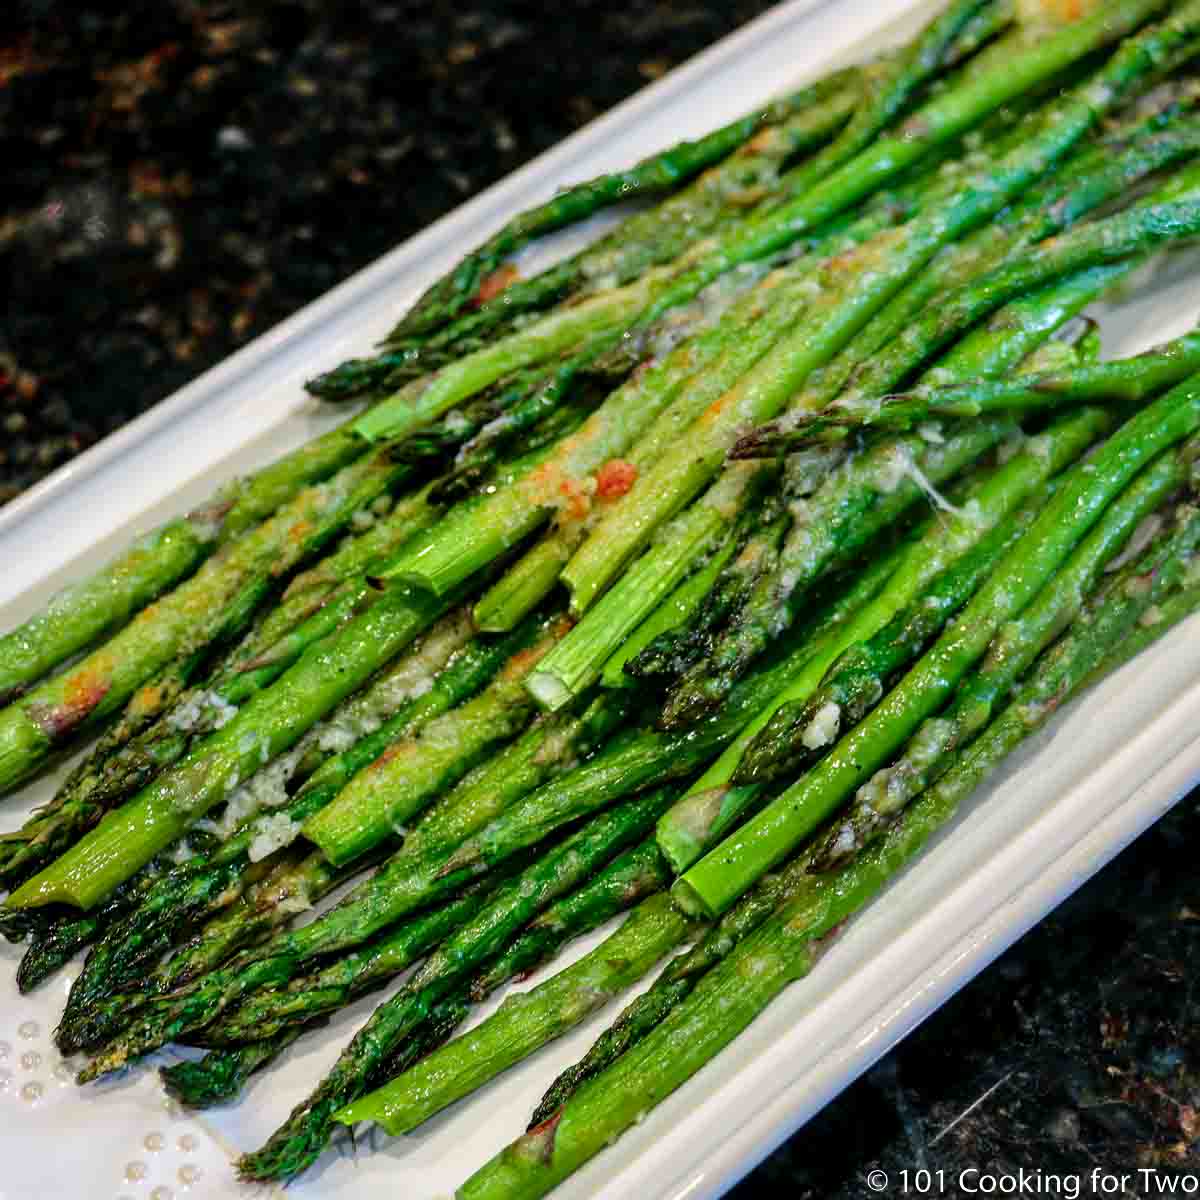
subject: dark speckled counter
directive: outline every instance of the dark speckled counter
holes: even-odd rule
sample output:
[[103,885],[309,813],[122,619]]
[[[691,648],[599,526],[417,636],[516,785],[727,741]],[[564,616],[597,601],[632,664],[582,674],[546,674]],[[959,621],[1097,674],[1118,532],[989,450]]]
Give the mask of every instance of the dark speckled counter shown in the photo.
[[[759,0],[638,4],[575,0],[548,8],[537,3],[222,3],[217,0],[93,3],[16,0],[0,37],[0,266],[0,503],[466,198],[765,8]],[[1194,1194],[1200,1163],[1200,888],[1196,884],[1200,818],[1191,797],[1007,953],[734,1191],[739,1200],[778,1190],[789,1197],[891,1196],[918,1195],[928,1170],[928,1193],[987,1195],[987,1180],[1052,1195],[1052,1179],[1079,1179],[1081,1195],[1152,1194],[1138,1168],[1155,1168]],[[882,1194],[867,1184],[874,1169],[890,1176]]]

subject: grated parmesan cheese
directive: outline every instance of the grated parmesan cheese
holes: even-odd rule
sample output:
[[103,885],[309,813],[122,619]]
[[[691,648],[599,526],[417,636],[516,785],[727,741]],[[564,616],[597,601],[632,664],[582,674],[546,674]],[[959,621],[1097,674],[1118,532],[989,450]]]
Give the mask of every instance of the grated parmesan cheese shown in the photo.
[[841,717],[841,707],[836,703],[828,702],[819,709],[802,734],[802,742],[809,750],[816,750],[833,742],[837,736]]
[[184,733],[204,732],[222,728],[238,714],[238,708],[227,701],[214,690],[197,692],[167,715],[167,725]]
[[285,813],[275,813],[263,817],[257,823],[255,836],[249,845],[247,853],[250,862],[259,862],[277,851],[291,844],[299,834],[301,826]]

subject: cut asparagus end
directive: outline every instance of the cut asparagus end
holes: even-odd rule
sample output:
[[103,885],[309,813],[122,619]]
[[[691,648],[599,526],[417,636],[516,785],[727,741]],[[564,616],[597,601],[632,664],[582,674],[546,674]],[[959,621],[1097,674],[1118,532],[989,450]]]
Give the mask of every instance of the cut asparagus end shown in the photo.
[[574,700],[574,694],[566,682],[551,672],[543,670],[532,672],[526,683],[527,689],[542,708],[549,712],[556,712]]
[[719,911],[709,905],[695,888],[683,878],[679,878],[671,888],[670,893],[672,900],[688,915],[705,919],[714,919],[720,915]]

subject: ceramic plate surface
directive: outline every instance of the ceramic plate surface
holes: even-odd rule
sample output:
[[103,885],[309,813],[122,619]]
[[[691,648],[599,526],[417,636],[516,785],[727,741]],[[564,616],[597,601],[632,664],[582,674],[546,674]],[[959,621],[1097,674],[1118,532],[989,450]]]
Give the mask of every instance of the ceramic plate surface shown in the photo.
[[[808,981],[793,987],[731,1047],[617,1144],[559,1189],[561,1200],[701,1200],[718,1195],[1171,805],[1200,777],[1200,624],[1193,621],[1063,712],[841,938]],[[105,560],[130,537],[207,495],[215,481],[268,460],[339,418],[304,399],[303,379],[371,346],[422,288],[516,210],[686,136],[695,136],[808,78],[912,30],[931,7],[908,0],[798,0],[782,5],[416,237],[0,510],[0,629],[32,612],[52,590]],[[260,1143],[317,1080],[373,1005],[370,999],[299,1044],[279,1067],[253,1083],[241,1103],[199,1119],[171,1110],[147,1066],[102,1085],[77,1090],[49,1040],[68,985],[61,977],[30,998],[15,993],[16,948],[0,950],[0,1200],[224,1200],[268,1193],[235,1184],[229,1158]],[[559,1068],[576,1058],[614,1015],[609,1010],[410,1136],[332,1152],[288,1194],[317,1200],[428,1200],[444,1196],[524,1127],[526,1115]],[[1200,309],[1200,275],[1179,268],[1100,314],[1108,355],[1127,353],[1191,327]],[[53,790],[49,779],[2,804],[5,828]],[[530,269],[577,244],[578,232],[531,256]],[[594,945],[599,935],[576,946],[572,958]]]

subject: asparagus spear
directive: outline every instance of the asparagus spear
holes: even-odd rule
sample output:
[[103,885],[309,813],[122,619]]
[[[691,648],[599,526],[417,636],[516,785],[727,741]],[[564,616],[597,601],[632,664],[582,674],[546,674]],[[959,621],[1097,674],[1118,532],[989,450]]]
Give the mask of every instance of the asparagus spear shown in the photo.
[[[559,900],[528,925],[510,946],[476,973],[464,993],[477,1004],[510,979],[523,977],[551,958],[568,941],[590,931],[662,888],[669,882],[669,871],[651,841],[646,841],[619,856],[576,891]],[[390,934],[386,932],[374,942],[282,990],[256,992],[201,1033],[207,1045],[237,1045],[275,1034],[289,1024],[307,1021],[347,1004],[366,990],[388,981],[405,963],[398,964],[387,952]]]
[[822,102],[842,83],[844,76],[829,82],[820,82],[725,126],[694,142],[684,142],[639,162],[634,167],[572,187],[541,206],[518,215],[442,279],[432,286],[388,335],[389,343],[430,333],[462,310],[478,291],[480,283],[510,255],[532,239],[581,220],[609,204],[670,189],[735,150],[764,127],[776,124],[792,113]]
[[405,1133],[574,1027],[644,975],[695,926],[663,894],[646,899],[608,939],[583,958],[528,993],[509,997],[493,1015],[474,1030],[451,1042],[382,1087],[336,1111],[332,1119],[347,1126],[372,1119],[393,1135]]
[[[171,1093],[191,1107],[203,1107],[234,1098],[251,1073],[267,1066],[305,1029],[322,1020],[320,1016],[391,977],[399,967],[385,953],[390,935],[384,934],[376,946],[349,955],[307,979],[295,981],[286,991],[259,992],[201,1033],[205,1044],[231,1047],[213,1052],[199,1063],[185,1063],[163,1071],[164,1082]],[[403,1057],[408,1042],[422,1042],[435,1028],[445,1038],[470,1010],[464,996],[477,1004],[508,980],[521,977],[550,959],[566,941],[589,931],[667,885],[669,872],[651,840],[622,854],[585,886],[554,904],[528,926],[507,951],[480,969],[463,993],[437,1005],[432,1016],[407,1036],[398,1053]],[[390,1059],[373,1080],[386,1079],[407,1069]],[[449,1024],[443,1008],[452,1009],[458,1018]]]
[[[148,892],[159,875],[170,869],[174,855],[160,857],[113,892],[106,902],[88,914],[80,915],[73,908],[56,913],[51,910],[15,910],[13,916],[52,918],[34,927],[30,943],[18,967],[17,978],[18,989],[23,993],[31,991],[73,957],[76,952],[93,940],[99,931],[115,923],[134,908]],[[205,831],[191,830],[178,850],[190,854],[210,853],[215,847],[217,838]]]
[[220,1045],[224,1021],[255,1023],[256,1038],[209,1053],[201,1062],[180,1064],[161,1073],[168,1090],[193,1107],[204,1107],[234,1098],[252,1072],[265,1068],[301,1034],[324,1021],[322,1016],[356,994],[399,973],[481,910],[495,892],[498,880],[490,878],[477,883],[446,904],[411,918],[359,951],[349,954],[293,984],[296,989],[255,992],[239,1007],[205,1031]]
[[[719,406],[720,418],[702,421],[704,447],[695,446],[695,437],[679,440],[634,487],[640,503],[655,495],[656,518],[630,507],[633,543],[614,537],[604,563],[608,578],[664,517],[697,491],[719,465],[734,426],[770,413],[827,351],[831,352],[947,240],[993,213],[1067,149],[1147,68],[1141,42],[1135,39],[1104,76],[1113,86],[1095,90],[1100,102],[1070,105],[1065,100],[1046,134],[1025,146],[1028,152],[1002,164],[999,189],[994,178],[979,181],[903,238],[904,251],[888,255],[889,271],[876,270],[886,245],[861,258],[861,296],[851,289],[843,305],[818,305],[799,331],[779,344]],[[645,322],[690,299],[708,283],[737,264],[768,255],[829,219],[908,167],[930,149],[954,137],[1035,80],[1134,28],[1158,6],[1150,1],[1130,3],[1106,10],[1104,21],[1089,19],[1043,42],[1020,57],[1020,70],[1004,60],[921,110],[895,138],[885,138],[833,174],[823,184],[724,241],[693,268],[682,273],[641,315]],[[450,521],[431,534],[429,546],[397,563],[392,570],[435,589],[452,586],[543,520],[547,499],[509,490],[495,497],[487,518],[467,525]],[[605,403],[584,428],[577,455],[562,464],[567,475],[578,477],[636,440],[626,408]],[[408,399],[376,409],[370,429],[384,428],[392,410],[407,428],[412,411]],[[1172,24],[1145,36],[1154,43],[1175,44],[1187,31]],[[756,397],[748,407],[731,396]],[[830,309],[843,315],[845,320],[830,320]],[[584,585],[570,578],[573,591]],[[589,595],[602,590],[588,584]]]
[[[641,470],[653,462],[707,406],[727,389],[789,329],[814,300],[810,263],[800,261],[771,274],[744,299],[734,304],[716,326],[676,347],[660,362],[633,377],[605,400],[577,434],[565,440],[545,464],[517,486],[497,492],[478,513],[452,512],[417,545],[390,565],[383,574],[413,579],[439,592],[463,579],[537,528],[554,508],[582,493],[575,483],[613,459],[626,456]],[[874,220],[866,221],[867,229],[878,227]]]
[[[161,1072],[168,1091],[190,1107],[202,1108],[236,1097],[250,1075],[268,1065],[304,1030],[322,1019],[312,1014],[329,1010],[393,974],[393,964],[376,950],[354,952],[305,981],[296,981],[287,992],[259,992],[203,1032],[205,1043],[231,1047],[211,1052],[199,1063],[185,1062]],[[588,931],[669,883],[669,872],[652,841],[646,841],[619,857],[584,887],[554,904],[528,926],[509,949],[479,971],[464,991],[472,1003],[479,1003],[509,979],[520,978],[551,958],[566,941]],[[469,1011],[467,1002],[456,995],[435,1008],[434,1014],[403,1041],[400,1054],[412,1043],[421,1043],[436,1031],[441,1042]],[[403,1073],[408,1067],[390,1058],[377,1077],[382,1079]],[[380,949],[388,943],[384,934]]]
[[[164,770],[178,762],[199,739],[223,725],[249,697],[268,686],[307,650],[376,600],[379,592],[364,585],[358,593],[322,607],[265,656],[219,670],[208,686],[195,686],[168,700],[174,688],[164,679],[136,693],[117,727],[106,732],[88,758],[73,772],[49,806],[38,811],[18,830],[0,841],[0,886],[13,888],[67,849],[99,821],[102,815],[151,783]],[[132,732],[145,723],[160,704],[165,711],[134,736]],[[181,672],[173,678],[182,684],[186,679]],[[142,700],[148,691],[154,700]]]
[[301,1027],[291,1027],[272,1038],[254,1042],[229,1050],[211,1051],[198,1061],[185,1060],[170,1067],[160,1068],[160,1075],[164,1088],[169,1096],[188,1108],[200,1110],[233,1100],[242,1092],[250,1076],[276,1060],[305,1030]]
[[[160,1073],[167,1092],[189,1108],[202,1109],[233,1099],[240,1093],[251,1075],[269,1065],[305,1030],[293,1026],[273,1038],[228,1050],[212,1051],[198,1062],[182,1062],[171,1068],[163,1068]],[[398,1049],[370,1079],[375,1082],[407,1069],[450,1037],[469,1011],[467,1004],[455,996],[435,1005],[427,1020],[409,1035]]]
[[126,623],[131,616],[195,568],[213,547],[217,531],[209,514],[201,513],[172,521],[139,538],[129,549],[90,577],[57,593],[41,611],[0,639],[0,704],[8,704],[29,686],[74,653]]
[[[594,868],[645,834],[668,801],[669,793],[658,790],[626,802],[594,818],[502,888],[496,899],[480,914],[438,948],[399,992],[377,1010],[346,1048],[334,1068],[261,1149],[240,1159],[239,1171],[244,1180],[288,1179],[314,1163],[332,1135],[332,1113],[362,1095],[368,1085],[365,1078],[384,1055],[390,1054],[401,1039],[427,1016],[432,1005],[446,996],[474,968],[506,945],[520,926],[564,892],[586,878]],[[115,1057],[102,1065],[115,1065]]]
[[542,1195],[602,1149],[731,1042],[788,984],[806,975],[819,955],[822,939],[864,906],[921,851],[932,835],[954,817],[960,803],[1098,669],[1121,659],[1120,644],[1150,603],[1148,589],[1130,579],[1129,586],[1112,588],[1089,623],[1075,626],[1039,664],[1032,678],[938,784],[902,815],[881,841],[832,874],[814,875],[748,938],[732,950],[642,1039],[601,1073],[587,1080],[563,1105],[475,1173],[455,1194],[462,1200],[512,1200]]
[[844,89],[854,75],[863,77],[870,98],[850,127],[825,153],[785,176],[785,197],[805,190],[860,149],[898,114],[918,87],[941,69],[968,57],[1013,19],[1010,5],[965,0],[934,19],[908,48],[852,73],[838,72],[813,90],[809,105],[776,129],[756,136],[743,150],[693,185],[648,214],[634,216],[596,247],[524,284],[518,283],[484,305],[477,317],[484,318],[487,309],[518,311],[562,296],[578,272],[592,276],[626,278],[648,262],[657,262],[695,240],[694,229],[703,234],[714,226],[706,211],[711,209],[711,197],[704,194],[715,189],[723,200],[725,175],[740,183],[745,160],[767,159],[768,180],[774,157],[816,144],[843,123],[853,106]]
[[334,869],[316,852],[307,855],[287,854],[263,878],[250,887],[238,901],[222,910],[169,958],[140,980],[133,992],[118,992],[72,1015],[69,1038],[72,1049],[90,1051],[99,1048],[126,1028],[146,1001],[179,989],[230,959],[240,949],[263,941],[298,914],[308,910],[324,895],[346,879],[347,872]]
[[[738,608],[759,579],[775,567],[791,518],[778,500],[768,496],[762,506],[745,512],[742,518],[748,518],[749,530],[740,540],[738,552],[721,571],[688,629],[688,645],[682,665],[676,667],[682,647],[673,641],[668,652],[671,667],[681,671],[688,664],[687,659],[704,653],[711,630],[719,627],[730,613]],[[642,678],[661,673],[666,663],[659,658],[664,647],[660,645],[632,665],[632,672]]]
[[700,659],[681,679],[663,709],[661,721],[666,728],[683,728],[717,706],[747,665],[789,624],[811,587],[839,557],[855,551],[863,541],[895,521],[916,502],[1012,433],[1012,425],[982,423],[933,444],[916,435],[882,442],[832,474],[791,529],[774,572],[761,578],[735,622],[721,635],[708,659]]
[[1131,209],[1094,222],[1032,247],[1029,254],[940,299],[936,309],[906,327],[859,375],[854,386],[843,397],[843,406],[852,407],[863,404],[870,397],[884,394],[938,348],[1004,303],[1055,279],[1092,266],[1115,262],[1177,240],[1195,236],[1198,219],[1194,197],[1161,204],[1138,205]]
[[[1053,105],[1037,134],[1023,142],[990,169],[974,177],[952,198],[919,215],[903,229],[879,236],[846,265],[838,294],[828,305],[816,305],[790,336],[783,339],[637,482],[619,508],[593,532],[564,571],[577,610],[584,605],[574,597],[598,596],[636,547],[645,543],[662,521],[711,479],[746,422],[761,423],[774,417],[812,371],[826,364],[886,301],[917,274],[942,246],[989,218],[1060,159],[1128,89],[1146,74],[1159,52],[1190,43],[1200,11],[1185,5],[1164,22],[1127,41],[1097,74]],[[855,159],[797,203],[800,228],[811,203],[816,212],[854,192],[869,174],[868,164]],[[885,137],[859,158],[886,153],[885,166],[890,170],[900,149]],[[939,102],[935,101],[909,120],[924,130]],[[754,229],[743,233],[744,245],[756,244]],[[971,88],[965,84],[950,95],[965,99]],[[1071,28],[1079,33],[1087,21]]]
[[584,353],[588,360],[610,347],[666,283],[667,269],[658,267],[626,286],[601,293],[549,315],[442,367],[438,371],[410,382],[356,420],[352,428],[359,436],[372,440],[393,440],[413,434],[502,378],[527,367],[547,363],[573,348]]
[[1193,615],[1200,606],[1200,591],[1191,571],[1181,588],[1150,608],[1139,618],[1138,625],[1126,635],[1117,653],[1095,670],[1085,683],[1086,687],[1107,673],[1108,669],[1116,669],[1133,659],[1176,625]]
[[[1124,195],[1140,178],[1195,152],[1195,122],[1184,121],[1163,131],[1164,114],[1140,114],[1104,139],[1102,146],[1089,146],[1064,163],[1064,170],[1044,181],[1005,214],[958,244],[947,246],[922,274],[900,291],[829,364],[811,375],[789,415],[780,423],[790,426],[793,415],[802,419],[804,412],[824,409],[863,366],[945,291],[951,289],[1025,251],[1030,242],[1060,231],[1099,205]],[[992,161],[998,161],[1001,149],[992,150]]]
[[577,1062],[562,1071],[543,1095],[530,1118],[528,1127],[531,1131],[551,1119],[585,1083],[603,1072],[654,1030],[688,997],[702,978],[766,921],[777,908],[812,886],[809,855],[805,851],[776,872],[765,876],[691,947],[670,960],[648,990],[630,1002]]
[[225,484],[188,515],[168,522],[146,534],[93,575],[55,595],[46,608],[0,639],[0,704],[6,704],[45,673],[104,634],[112,633],[157,595],[184,578],[214,550],[231,541],[288,502],[309,485],[318,483],[360,457],[368,446],[342,426],[307,443],[249,477]]
[[416,739],[394,744],[367,769],[353,778],[334,800],[306,822],[302,832],[335,864],[346,864],[392,834],[426,806],[435,794],[455,782],[493,749],[519,734],[532,715],[534,705],[523,685],[528,673],[565,633],[568,625],[559,614],[542,621],[526,619],[529,636],[489,686],[473,699],[425,726]]
[[[961,684],[950,705],[937,717],[924,722],[899,758],[880,771],[858,790],[851,805],[820,839],[814,860],[815,869],[828,869],[874,838],[903,807],[947,770],[953,753],[985,725],[1010,688],[1057,632],[1074,619],[1102,569],[1134,532],[1166,491],[1177,485],[1182,474],[1176,455],[1168,454],[1161,463],[1151,464],[1110,507],[1096,527],[1024,612],[999,630],[980,668]],[[1174,515],[1174,528],[1170,535],[1160,535],[1137,560],[1136,575],[1155,578],[1156,587],[1171,587],[1185,571],[1200,529],[1193,512],[1184,507]]]
[[659,673],[662,669],[664,656],[669,654],[679,627],[687,625],[700,608],[737,549],[737,538],[731,535],[710,555],[707,561],[698,566],[634,631],[610,656],[601,673],[601,681],[606,688],[634,687],[636,676]]
[[392,461],[388,447],[382,447],[347,467],[327,482],[308,488],[262,524],[235,540],[179,587],[143,611],[115,637],[74,666],[30,692],[18,702],[0,712],[0,790],[28,776],[73,734],[119,708],[138,686],[174,658],[201,650],[227,627],[229,606],[250,611],[278,578],[340,529],[352,514],[396,481],[405,470]]
[[516,277],[516,271],[502,268],[491,277],[504,288],[428,336],[387,341],[384,352],[371,358],[352,360],[308,383],[308,389],[325,399],[344,400],[367,391],[389,392],[407,380],[481,347],[488,338],[511,332],[522,315],[566,303],[588,293],[628,282],[647,268],[674,259],[704,237],[740,218],[748,207],[774,196],[780,184],[780,172],[795,155],[824,141],[843,124],[860,99],[859,69],[853,67],[832,79],[820,102],[759,133],[740,149],[649,210],[633,214],[597,242],[526,281]]
[[[786,659],[778,667],[751,678],[731,700],[728,718],[682,736],[643,734],[615,742],[602,753],[526,794],[525,788],[548,770],[545,761],[566,758],[587,738],[602,734],[624,707],[611,696],[565,729],[531,731],[428,813],[399,852],[336,907],[308,926],[279,936],[226,971],[217,971],[196,985],[194,1004],[213,1003],[224,988],[237,997],[260,985],[263,972],[276,984],[306,961],[355,946],[412,911],[443,898],[542,841],[549,834],[643,788],[691,773],[737,732],[747,715],[778,689],[780,678],[795,666]],[[191,886],[209,891],[224,884],[219,870],[201,871]],[[178,890],[161,889],[159,902],[178,901]],[[61,1042],[72,1026],[70,1008],[59,1034]],[[80,1004],[94,1003],[96,983]]]
[[996,9],[1004,6],[978,0],[955,0],[929,22],[917,37],[894,58],[886,63],[879,79],[871,81],[873,87],[868,102],[860,107],[837,139],[801,168],[792,183],[793,192],[801,196],[868,147],[876,136],[898,117],[921,85],[931,79],[943,65],[947,54],[965,28],[985,9]]
[[736,847],[728,839],[688,871],[674,888],[679,902],[713,913],[723,911],[757,876],[783,857],[910,737],[920,722],[946,700],[956,684],[979,657],[1002,622],[1021,610],[1096,522],[1109,502],[1149,460],[1195,431],[1200,422],[1200,379],[1192,377],[1132,417],[1085,463],[1073,468],[1028,534],[1012,549],[970,604],[888,697],[825,759],[738,831]]
[[936,578],[919,598],[900,612],[874,636],[844,652],[829,669],[815,693],[805,701],[784,703],[749,745],[733,778],[735,784],[768,782],[785,774],[794,777],[813,764],[841,734],[858,723],[884,696],[890,679],[919,656],[928,643],[975,593],[1005,553],[1024,534],[1054,489],[1044,486],[1026,504],[997,525]]
[[1064,371],[1021,375],[1010,379],[980,379],[941,385],[931,381],[907,393],[886,397],[877,410],[868,412],[860,408],[843,412],[838,404],[807,420],[774,446],[782,449],[806,444],[810,438],[819,438],[826,427],[855,428],[869,426],[903,430],[940,417],[973,417],[998,411],[1034,414],[1067,406],[1103,401],[1138,403],[1179,382],[1200,367],[1200,334],[1190,333],[1130,358],[1087,364]]
[[[1007,76],[996,70],[986,73],[952,103],[935,103],[924,122],[929,138],[909,138],[905,151],[895,159],[895,170],[901,170],[931,144],[950,136],[1009,95],[1019,95],[1032,80],[1053,71],[1090,49],[1128,31],[1156,7],[1147,0],[1140,5],[1129,0],[1101,27],[1098,22],[1082,23],[1072,36],[1052,38],[1033,58],[1036,62],[1022,62],[1021,70],[1007,72]],[[420,420],[447,397],[464,386],[470,390],[486,380],[487,371],[480,373],[475,364],[452,373],[453,379],[443,378],[425,388],[414,389],[414,395],[431,390],[437,396],[422,396],[415,417]],[[785,205],[784,210],[772,216],[767,236],[740,248],[740,254],[769,251],[768,242],[792,239],[806,225],[813,226],[815,214],[809,214],[809,221],[797,221],[791,206]],[[544,330],[523,340],[521,353],[512,356],[507,349],[487,360],[498,368],[524,361],[521,355],[547,353],[556,336],[566,337],[566,341],[575,341],[574,336],[565,335],[560,320],[550,331]],[[339,464],[348,452],[361,452],[346,431],[341,431],[318,451],[314,449],[307,457],[316,462],[322,455]],[[611,311],[602,305],[580,323],[586,329],[604,323]],[[722,253],[700,273],[710,278],[728,265],[728,254]],[[693,295],[697,289],[690,283],[673,289],[669,307],[691,286]],[[853,197],[842,187],[832,189],[840,195],[839,205],[850,203]],[[270,493],[272,481],[264,479],[258,494]],[[410,398],[406,396],[391,408],[407,408]],[[861,170],[849,174],[871,175]],[[876,162],[883,159],[872,151]]]
[[[463,840],[483,828],[545,780],[568,768],[576,758],[604,739],[623,718],[625,704],[610,697],[589,707],[584,713],[538,722],[514,743],[470,775],[425,814],[387,865],[392,878],[407,879],[415,870],[419,879],[434,875],[423,895],[427,900],[445,897],[479,873],[463,872],[449,885],[438,886],[437,869]],[[335,942],[338,949],[356,945],[414,907],[401,890],[400,905],[387,908],[388,889],[370,880],[357,888],[338,908],[303,931],[274,940],[263,949],[262,955],[291,954],[301,963]],[[147,920],[146,904],[137,915],[136,929],[115,932],[93,970],[91,957],[77,982],[57,1036],[62,1049],[77,1048],[81,1031],[98,993],[111,992],[114,977],[128,977],[130,964],[144,959],[163,921]],[[198,894],[202,900],[218,888],[222,897],[229,895],[227,879],[231,871],[244,870],[246,833],[229,844],[242,847],[239,855],[226,850],[224,863],[219,861],[190,879],[171,881],[155,895],[156,906],[169,908],[167,933],[177,932],[180,912],[189,912],[188,897]],[[533,835],[502,856],[505,863],[538,838]],[[320,787],[296,797],[295,807],[320,796]]]
[[876,596],[813,645],[812,651],[785,680],[779,690],[660,823],[658,833],[660,847],[679,873],[697,861],[715,836],[728,829],[759,796],[759,786],[731,787],[732,778],[748,746],[783,705],[807,701],[837,657],[855,643],[870,639],[924,590],[938,573],[943,571],[1042,484],[1073,461],[1085,447],[1106,429],[1106,422],[1089,413],[1077,421],[1069,416],[1031,440],[1011,459],[974,483],[961,499],[956,513],[941,514],[913,544],[900,552],[900,558]]
[[[940,380],[965,379],[977,374],[1000,374],[1012,368],[1056,329],[1131,270],[1128,264],[1087,269],[1031,296],[1021,298],[1000,311],[995,329],[978,329],[961,343],[932,370]],[[786,627],[786,608],[781,621],[777,593],[786,593],[792,573],[785,548],[785,571],[780,570],[778,580],[764,585],[755,605],[748,606],[711,657],[720,671],[698,665],[672,702],[682,711],[702,709],[705,704],[715,704],[742,668],[768,645],[773,628]],[[936,429],[921,428],[922,436],[941,437]]]
[[[699,979],[766,919],[774,908],[812,885],[811,871],[819,851],[812,845],[775,874],[765,875],[692,950],[674,959],[647,993],[634,1000],[580,1061],[562,1073],[547,1092],[529,1120],[531,1130],[552,1118],[583,1083],[599,1074],[655,1028],[692,991]],[[1145,643],[1152,640],[1196,608],[1196,596],[1185,589],[1161,605],[1162,624],[1141,628]],[[1137,509],[1125,503],[1136,488],[1150,504],[1152,473],[1170,481],[1169,461],[1165,459],[1151,466],[1115,505],[1125,507],[1125,521],[1136,517]],[[842,868],[842,878],[854,870],[854,863]],[[1170,588],[1170,580],[1158,585],[1159,593]],[[1125,575],[1125,579],[1136,577],[1137,568]],[[961,763],[964,754],[960,751],[956,759]],[[1124,656],[1118,652],[1113,662]],[[1018,711],[1015,704],[1008,712]]]
[[253,697],[230,722],[206,738],[179,763],[119,809],[56,862],[8,897],[10,908],[64,901],[90,908],[219,801],[228,798],[241,778],[292,746],[318,720],[361,685],[452,605],[402,587],[391,587],[373,607],[303,657],[271,686]]
[[[115,924],[102,924],[109,932],[91,952],[74,986],[58,1034],[62,1048],[72,1044],[74,1020],[100,997],[122,988],[200,919],[237,898],[247,879],[250,851],[259,835],[270,831],[281,815],[297,831],[301,822],[330,801],[355,774],[375,761],[394,740],[410,735],[482,686],[507,658],[515,643],[513,637],[470,643],[453,656],[432,687],[426,690],[429,674],[437,670],[442,642],[435,629],[379,683],[384,695],[393,688],[411,696],[388,721],[327,760],[307,780],[299,792],[262,818],[250,814],[216,852],[189,860],[157,881],[131,916]],[[314,741],[318,748],[324,739],[332,749],[370,725],[374,687],[363,697],[350,701],[347,723],[333,721],[310,732],[272,773],[273,781],[283,783],[290,760],[303,762]],[[453,640],[453,620],[448,635]]]

